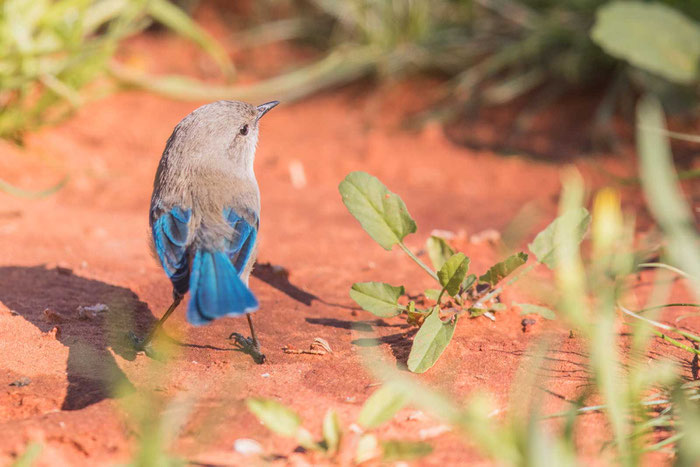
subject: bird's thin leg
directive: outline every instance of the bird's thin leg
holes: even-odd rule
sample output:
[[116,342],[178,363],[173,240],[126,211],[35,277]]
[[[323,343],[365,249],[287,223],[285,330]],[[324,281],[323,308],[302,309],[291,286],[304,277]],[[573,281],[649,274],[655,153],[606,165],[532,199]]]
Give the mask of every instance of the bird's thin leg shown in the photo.
[[251,355],[257,363],[263,364],[266,360],[266,356],[261,351],[259,342],[257,339],[252,321],[251,314],[245,314],[251,331],[251,337],[247,338],[236,332],[232,333],[229,337],[229,339],[234,338],[236,343],[238,344],[243,351]]
[[168,318],[175,310],[182,300],[183,296],[176,296],[173,302],[165,313],[160,319],[153,327],[148,334],[142,343],[142,347],[146,347],[150,342],[157,332]]
[[260,346],[256,336],[251,316],[249,313],[246,316],[249,326],[251,333],[252,342],[256,350],[260,351]]

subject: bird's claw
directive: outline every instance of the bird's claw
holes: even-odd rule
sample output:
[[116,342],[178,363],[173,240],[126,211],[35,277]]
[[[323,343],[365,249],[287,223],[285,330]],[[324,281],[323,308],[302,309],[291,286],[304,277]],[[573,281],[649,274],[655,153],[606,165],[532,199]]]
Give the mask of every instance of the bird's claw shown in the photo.
[[256,363],[261,364],[266,362],[266,356],[261,352],[260,347],[258,341],[252,338],[246,337],[239,333],[234,332],[229,335],[228,339],[233,339],[236,345],[243,351],[251,355]]
[[154,348],[151,341],[146,343],[144,338],[138,337],[133,331],[129,331],[127,336],[134,348],[138,352],[144,352],[146,356],[147,356],[155,360],[164,361],[165,357]]

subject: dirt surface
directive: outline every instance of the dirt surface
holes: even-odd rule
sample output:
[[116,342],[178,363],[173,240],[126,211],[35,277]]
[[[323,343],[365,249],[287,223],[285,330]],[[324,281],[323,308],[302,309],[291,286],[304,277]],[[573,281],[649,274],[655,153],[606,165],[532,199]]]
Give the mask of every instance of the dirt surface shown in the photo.
[[[143,334],[168,306],[172,291],[166,276],[150,255],[147,243],[147,213],[153,178],[162,149],[176,122],[200,104],[170,101],[138,92],[124,92],[85,106],[67,123],[29,135],[25,152],[4,143],[0,147],[0,172],[7,181],[25,188],[48,186],[68,173],[70,180],[60,192],[41,201],[0,197],[0,465],[11,461],[33,440],[44,444],[43,465],[102,465],[126,461],[132,453],[138,427],[123,409],[131,396],[113,398],[109,387],[151,388],[165,398],[187,393],[195,399],[193,411],[174,450],[189,460],[220,465],[247,465],[254,461],[233,451],[234,439],[256,438],[276,463],[302,465],[322,460],[295,451],[296,443],[270,434],[244,407],[245,398],[256,395],[275,398],[297,410],[316,435],[326,409],[335,408],[346,426],[354,421],[363,402],[376,389],[359,353],[377,335],[383,361],[403,369],[414,331],[399,320],[377,320],[354,305],[347,292],[354,281],[379,280],[404,284],[413,295],[430,286],[430,279],[399,251],[387,253],[371,240],[344,208],[336,186],[350,170],[366,170],[402,196],[420,229],[406,241],[414,251],[420,251],[433,228],[455,232],[454,244],[472,258],[471,271],[481,272],[502,255],[497,246],[472,241],[472,235],[491,228],[501,232],[524,206],[538,214],[521,242],[522,246],[555,215],[563,164],[465,149],[450,142],[438,126],[411,133],[400,128],[401,117],[425,104],[434,83],[427,79],[377,88],[357,85],[273,110],[263,121],[255,168],[263,197],[258,269],[250,284],[262,304],[253,317],[269,363],[257,365],[226,338],[234,331],[248,334],[245,319],[223,319],[199,329],[186,324],[182,307],[166,325],[166,334],[179,342],[179,352],[163,376],[163,365],[131,349],[123,340],[128,330]],[[421,379],[462,399],[480,388],[494,393],[500,408],[505,407],[518,366],[525,360],[532,337],[552,330],[559,350],[548,357],[547,410],[561,409],[579,394],[586,383],[582,342],[538,319],[531,332],[523,332],[519,310],[510,306],[493,321],[483,318],[462,321],[441,360]],[[442,465],[485,461],[453,434],[439,434],[441,422],[408,408],[377,432],[384,438],[428,439],[436,449],[421,465]],[[197,53],[179,40],[152,35],[132,41],[126,58],[155,70],[206,75],[195,59]],[[625,176],[634,174],[630,154],[565,160],[577,164],[593,187],[607,181],[596,166]],[[598,450],[606,428],[600,415],[586,416],[580,444],[595,463],[605,463]],[[328,341],[334,353],[322,356],[285,354],[281,347],[307,348],[316,336]],[[655,343],[656,354],[676,356],[687,378],[696,376],[687,355],[663,343]],[[241,70],[245,81],[277,71],[274,66],[249,60]],[[504,295],[505,304],[532,298],[526,281]],[[80,319],[77,307],[105,303],[110,310]],[[639,211],[643,201],[635,188],[624,191],[626,206]],[[273,62],[295,59],[306,53],[277,47]],[[302,167],[306,184],[293,185],[289,167]],[[651,275],[643,275],[636,286],[641,300],[649,290]],[[263,263],[284,267],[288,276]],[[28,377],[29,385],[9,386]],[[698,325],[698,319],[688,319],[686,326]]]

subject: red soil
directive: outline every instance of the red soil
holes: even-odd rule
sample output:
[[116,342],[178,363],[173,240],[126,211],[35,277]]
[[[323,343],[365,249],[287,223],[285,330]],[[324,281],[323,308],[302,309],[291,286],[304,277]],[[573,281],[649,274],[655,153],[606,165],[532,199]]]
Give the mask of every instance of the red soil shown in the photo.
[[[383,360],[393,366],[405,364],[413,332],[398,320],[377,320],[354,305],[347,293],[353,281],[380,280],[405,284],[414,295],[430,285],[430,279],[400,252],[387,253],[374,243],[343,207],[336,186],[350,170],[365,170],[402,196],[420,228],[406,243],[418,252],[433,228],[457,232],[456,245],[472,259],[472,271],[481,272],[501,255],[487,243],[470,243],[469,236],[487,229],[503,230],[524,205],[531,204],[541,215],[522,243],[555,215],[563,165],[461,148],[450,142],[436,126],[414,133],[399,129],[400,117],[424,104],[433,81],[417,80],[376,89],[358,85],[274,109],[263,121],[256,166],[263,201],[258,262],[283,266],[289,273],[288,281],[263,266],[250,282],[262,305],[254,317],[268,363],[258,366],[226,339],[233,330],[247,334],[246,320],[224,319],[199,329],[186,324],[181,308],[166,325],[166,333],[183,343],[164,377],[158,373],[164,366],[120,344],[120,338],[129,328],[141,333],[167,308],[171,295],[168,281],[147,247],[147,211],[154,172],[166,139],[177,121],[200,104],[176,102],[138,92],[123,92],[85,106],[67,123],[29,135],[25,152],[3,143],[0,152],[1,177],[24,188],[47,186],[69,173],[70,182],[58,194],[36,201],[0,196],[0,464],[12,460],[31,440],[43,443],[42,465],[95,465],[126,461],[133,452],[138,426],[123,410],[131,396],[115,399],[104,388],[106,382],[156,389],[165,398],[186,392],[196,398],[193,412],[174,450],[189,459],[205,463],[244,465],[251,461],[234,452],[233,440],[242,437],[258,439],[268,454],[279,454],[278,463],[300,465],[321,460],[293,450],[297,443],[272,435],[243,407],[249,396],[273,397],[297,410],[316,434],[326,409],[335,408],[346,426],[354,421],[364,400],[376,389],[359,353],[369,337],[378,336]],[[511,392],[518,399],[518,389],[511,384],[534,336],[551,329],[559,341],[547,365],[547,410],[561,409],[578,395],[586,383],[584,344],[538,319],[531,332],[523,332],[517,308],[508,308],[493,322],[483,318],[462,321],[441,360],[420,379],[462,398],[480,389],[492,392],[503,409]],[[130,44],[130,53],[160,70],[199,73],[189,47],[166,37],[142,37]],[[453,433],[429,439],[436,449],[423,465],[485,461]],[[406,409],[378,431],[381,437],[419,439],[419,430],[441,424],[431,417],[408,417],[415,409]],[[606,182],[596,164],[620,174],[634,174],[629,155],[574,159],[593,187]],[[585,416],[581,445],[593,460],[604,463],[597,450],[607,429],[600,415]],[[281,347],[307,348],[316,336],[329,341],[334,353],[322,356],[285,354]],[[687,378],[693,373],[686,353],[659,342],[653,351],[678,359]],[[77,306],[109,304],[110,316],[80,321]],[[290,163],[302,164],[308,184],[296,189],[290,180]],[[533,296],[525,282],[504,295],[506,304]],[[625,193],[627,207],[639,210],[642,203],[638,190],[631,188]],[[248,63],[246,81],[271,71],[261,64]],[[275,57],[289,61],[298,52],[278,47]],[[23,377],[32,379],[27,387],[8,386]],[[638,291],[645,296],[650,276],[644,275]],[[46,307],[59,315],[54,323],[43,314]]]

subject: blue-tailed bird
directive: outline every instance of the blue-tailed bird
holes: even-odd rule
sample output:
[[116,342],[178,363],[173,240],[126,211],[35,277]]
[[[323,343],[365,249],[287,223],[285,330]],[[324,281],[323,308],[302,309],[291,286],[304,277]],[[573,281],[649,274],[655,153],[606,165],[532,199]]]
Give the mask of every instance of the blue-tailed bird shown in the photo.
[[156,332],[174,311],[189,290],[190,295],[186,317],[193,325],[202,325],[220,317],[246,315],[251,331],[251,340],[241,337],[257,355],[257,360],[264,361],[249,313],[258,309],[258,301],[248,286],[249,276],[256,257],[256,241],[260,217],[260,194],[253,167],[261,117],[278,104],[276,100],[258,106],[236,101],[218,101],[201,107],[186,116],[176,127],[168,140],[156,173],[149,216],[153,252],[173,285],[173,303],[146,337],[142,345],[147,346]]

